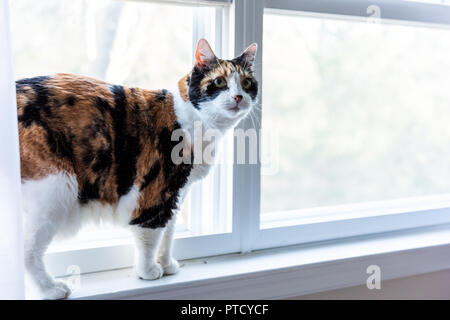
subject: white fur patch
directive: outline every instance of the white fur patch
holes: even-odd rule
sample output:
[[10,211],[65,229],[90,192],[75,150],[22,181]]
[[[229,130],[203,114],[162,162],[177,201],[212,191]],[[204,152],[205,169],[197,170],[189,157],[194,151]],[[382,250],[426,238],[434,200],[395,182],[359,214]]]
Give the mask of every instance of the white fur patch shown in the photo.
[[128,193],[120,198],[117,206],[115,215],[116,219],[116,223],[120,225],[126,225],[130,222],[130,218],[133,211],[136,208],[140,194],[139,189],[135,184]]
[[78,200],[78,184],[75,177],[68,174],[61,173],[52,175],[40,180],[26,181],[22,186],[22,191],[23,207],[26,227],[32,229],[39,228],[39,225],[44,225],[49,223],[55,226],[57,238],[64,238],[75,236],[84,225],[105,223],[123,226],[128,225],[132,212],[136,208],[139,195],[139,191],[138,187],[134,185],[127,194],[121,197],[117,205],[103,204],[97,201],[91,201],[86,204],[80,204]]

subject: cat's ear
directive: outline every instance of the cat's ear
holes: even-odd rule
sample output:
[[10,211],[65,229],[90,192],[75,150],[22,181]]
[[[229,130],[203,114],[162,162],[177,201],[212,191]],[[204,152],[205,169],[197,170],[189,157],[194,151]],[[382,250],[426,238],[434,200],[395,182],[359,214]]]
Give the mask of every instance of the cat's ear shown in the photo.
[[254,69],[254,65],[257,49],[257,44],[253,43],[238,57],[236,59],[245,69],[249,69],[253,70]]
[[211,64],[217,61],[217,59],[208,42],[204,39],[200,39],[198,42],[197,47],[195,54],[195,67],[199,69],[200,70],[202,69],[209,64]]

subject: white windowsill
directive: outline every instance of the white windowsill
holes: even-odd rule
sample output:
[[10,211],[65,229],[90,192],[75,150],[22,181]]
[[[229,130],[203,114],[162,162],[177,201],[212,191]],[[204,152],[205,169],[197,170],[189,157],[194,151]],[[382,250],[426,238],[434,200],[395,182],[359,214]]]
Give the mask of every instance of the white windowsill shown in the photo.
[[378,265],[381,269],[381,281],[442,270],[450,269],[450,226],[443,226],[418,230],[414,230],[347,239],[338,241],[329,241],[315,244],[257,251],[247,254],[235,254],[183,261],[184,265],[177,275],[167,276],[155,281],[138,280],[131,268],[86,274],[81,276],[81,286],[72,293],[71,299],[280,299],[351,286],[365,284],[368,276],[366,272],[368,265]]

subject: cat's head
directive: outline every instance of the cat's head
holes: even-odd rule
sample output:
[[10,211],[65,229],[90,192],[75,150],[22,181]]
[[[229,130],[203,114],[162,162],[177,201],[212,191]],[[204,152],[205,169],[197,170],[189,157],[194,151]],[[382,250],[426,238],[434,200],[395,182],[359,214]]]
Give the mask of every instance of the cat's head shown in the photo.
[[216,57],[209,44],[205,39],[201,39],[198,43],[195,55],[195,61],[194,66],[191,72],[184,81],[186,81],[187,90],[186,95],[192,104],[194,108],[198,109],[204,118],[213,122],[212,125],[223,128],[229,128],[236,124],[249,113],[257,102],[258,92],[258,83],[253,74],[257,44],[250,45],[241,55],[231,60],[223,60]]

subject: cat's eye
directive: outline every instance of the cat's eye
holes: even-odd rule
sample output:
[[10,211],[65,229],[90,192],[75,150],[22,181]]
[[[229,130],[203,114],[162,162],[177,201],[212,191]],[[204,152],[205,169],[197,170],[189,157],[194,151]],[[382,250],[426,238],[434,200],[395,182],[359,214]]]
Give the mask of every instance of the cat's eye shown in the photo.
[[219,88],[222,88],[226,86],[226,82],[224,78],[223,77],[218,77],[220,78],[216,78],[214,81],[215,86]]
[[252,84],[251,80],[248,78],[244,78],[246,79],[243,79],[241,83],[242,87],[242,88],[246,90],[250,88]]

